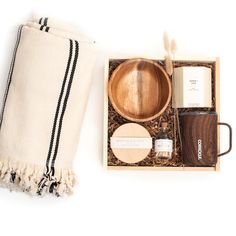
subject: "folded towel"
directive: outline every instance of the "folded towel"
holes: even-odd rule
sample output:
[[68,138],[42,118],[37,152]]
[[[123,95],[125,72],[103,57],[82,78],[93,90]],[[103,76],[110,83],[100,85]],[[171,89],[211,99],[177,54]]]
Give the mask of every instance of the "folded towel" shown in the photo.
[[39,18],[20,26],[7,84],[0,121],[0,185],[13,189],[17,189],[34,194],[43,195],[47,193],[52,193],[58,196],[71,192],[76,180],[72,167],[78,141],[82,121],[87,101],[91,80],[91,75],[95,61],[96,55],[94,48],[94,43],[80,33],[76,33],[73,29],[48,18]]

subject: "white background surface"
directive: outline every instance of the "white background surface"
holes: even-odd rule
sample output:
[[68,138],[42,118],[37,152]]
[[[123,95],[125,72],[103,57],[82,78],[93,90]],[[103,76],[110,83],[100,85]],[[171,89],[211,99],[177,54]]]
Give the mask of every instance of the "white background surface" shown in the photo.
[[[11,193],[5,189],[0,189],[0,235],[18,236],[39,235],[79,235],[84,236],[105,235],[143,235],[147,236],[156,235],[203,235],[236,235],[235,219],[236,213],[236,161],[234,149],[230,155],[222,157],[221,172],[214,173],[147,172],[105,171],[102,167],[102,130],[103,108],[103,60],[106,52],[102,50],[95,72],[94,79],[81,136],[81,140],[75,162],[75,171],[78,175],[79,183],[72,197],[58,199],[53,197],[39,198],[31,198],[22,193]],[[26,21],[34,11],[43,16],[55,17],[73,23],[89,33],[98,43],[101,49],[106,49],[107,53],[116,52],[133,53],[141,55],[149,53],[163,55],[162,34],[165,29],[177,39],[179,54],[215,56],[221,56],[221,120],[231,124],[235,128],[235,83],[236,79],[235,70],[236,39],[235,30],[236,16],[235,12],[234,1],[208,1],[204,0],[190,1],[147,0],[143,1],[119,0],[82,1],[78,0],[44,1],[29,0],[13,1],[1,1],[0,16],[1,37],[0,42],[0,72],[1,98],[5,85],[11,56],[16,35],[16,25]],[[227,149],[226,134],[222,140],[222,149]]]

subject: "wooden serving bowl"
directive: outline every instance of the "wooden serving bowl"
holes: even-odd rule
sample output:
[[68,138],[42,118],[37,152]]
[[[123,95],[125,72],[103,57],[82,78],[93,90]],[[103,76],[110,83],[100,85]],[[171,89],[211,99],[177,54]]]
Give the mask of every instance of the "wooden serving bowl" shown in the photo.
[[120,115],[129,120],[137,122],[143,122],[151,120],[159,116],[164,112],[168,105],[170,101],[171,97],[171,85],[170,80],[167,74],[163,68],[158,64],[151,60],[145,59],[130,59],[119,65],[113,72],[109,81],[108,88],[108,92],[109,98],[114,108]]

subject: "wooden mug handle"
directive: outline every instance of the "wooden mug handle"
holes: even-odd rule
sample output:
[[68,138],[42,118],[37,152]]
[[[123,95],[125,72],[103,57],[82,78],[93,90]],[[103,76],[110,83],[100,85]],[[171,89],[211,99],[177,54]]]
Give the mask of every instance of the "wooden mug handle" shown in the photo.
[[219,122],[218,125],[222,125],[228,127],[229,131],[229,146],[228,150],[220,154],[218,154],[218,158],[220,156],[222,156],[230,152],[232,148],[232,129],[230,125],[226,123]]

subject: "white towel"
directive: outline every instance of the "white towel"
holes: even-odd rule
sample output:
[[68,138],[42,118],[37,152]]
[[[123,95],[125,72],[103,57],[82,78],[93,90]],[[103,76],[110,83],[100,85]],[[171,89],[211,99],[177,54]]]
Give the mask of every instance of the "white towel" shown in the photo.
[[59,196],[71,192],[76,180],[72,166],[77,146],[82,121],[87,101],[91,80],[91,75],[95,61],[96,55],[94,43],[79,33],[74,32],[72,28],[58,23],[48,18],[40,18],[32,21],[20,27],[9,75],[0,122],[0,184],[13,189],[17,189],[34,194],[42,195],[49,192]]

